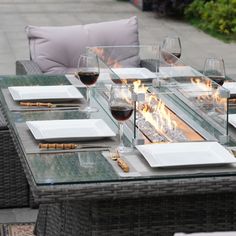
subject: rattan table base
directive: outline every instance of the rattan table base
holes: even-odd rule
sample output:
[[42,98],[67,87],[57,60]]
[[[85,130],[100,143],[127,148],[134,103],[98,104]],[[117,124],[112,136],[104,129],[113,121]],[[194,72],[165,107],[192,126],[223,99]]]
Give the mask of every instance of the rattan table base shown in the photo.
[[107,236],[149,235],[172,236],[176,232],[198,232],[225,231],[236,230],[236,193],[222,193],[218,194],[206,194],[175,196],[166,196],[146,198],[100,201],[69,201],[56,204],[41,204],[35,233],[39,236],[64,236],[68,235],[73,236],[85,235]]

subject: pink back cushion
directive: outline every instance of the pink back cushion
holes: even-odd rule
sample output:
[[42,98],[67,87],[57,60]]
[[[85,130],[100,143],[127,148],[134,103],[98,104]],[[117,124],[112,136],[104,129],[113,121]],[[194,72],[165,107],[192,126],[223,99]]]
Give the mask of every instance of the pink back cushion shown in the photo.
[[[49,27],[27,26],[26,31],[29,41],[31,58],[38,64],[43,73],[52,74],[60,74],[73,73],[76,69],[78,61],[80,55],[86,52],[86,47],[101,46],[135,45],[139,44],[137,17],[130,17],[132,18],[115,21],[97,23],[84,25],[80,25],[57,27]],[[139,63],[138,49],[137,51],[132,51],[132,55],[119,55],[121,64],[122,62],[122,57],[130,67],[137,67]],[[118,52],[112,53],[117,54]]]

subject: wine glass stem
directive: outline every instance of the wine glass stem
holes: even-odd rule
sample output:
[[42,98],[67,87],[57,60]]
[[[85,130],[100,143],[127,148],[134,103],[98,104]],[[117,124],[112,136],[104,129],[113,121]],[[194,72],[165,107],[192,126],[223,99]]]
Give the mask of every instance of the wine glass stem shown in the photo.
[[124,147],[124,133],[123,126],[123,122],[119,122],[119,132],[120,138],[119,136],[120,140],[120,147]]
[[86,96],[88,108],[90,105],[90,99],[91,89],[88,85],[86,92]]

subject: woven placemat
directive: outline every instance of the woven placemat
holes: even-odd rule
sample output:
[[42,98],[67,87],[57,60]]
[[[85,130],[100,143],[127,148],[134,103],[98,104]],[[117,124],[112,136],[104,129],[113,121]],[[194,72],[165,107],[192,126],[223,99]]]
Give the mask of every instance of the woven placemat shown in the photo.
[[[8,89],[2,89],[2,92],[4,97],[7,104],[8,109],[11,111],[17,111],[15,112],[22,111],[40,111],[57,110],[79,110],[79,107],[56,107],[52,108],[44,107],[26,107],[19,105],[19,102],[14,101]],[[66,103],[75,104],[80,104],[84,106],[85,106],[86,102],[84,99],[77,99],[79,100],[75,100],[68,102],[67,100]]]
[[27,154],[46,153],[61,153],[70,152],[87,151],[91,150],[92,151],[99,151],[113,148],[117,146],[118,144],[118,140],[116,137],[112,138],[105,138],[97,140],[88,141],[84,142],[74,142],[73,140],[73,143],[78,144],[93,144],[97,146],[101,146],[103,147],[93,148],[86,148],[80,149],[80,148],[65,150],[60,149],[58,150],[51,149],[49,150],[43,150],[39,148],[39,143],[44,143],[41,141],[42,142],[35,140],[26,123],[16,123],[16,128],[19,136],[24,148],[24,150]]
[[211,166],[199,167],[201,166],[182,167],[160,168],[156,167],[154,168],[150,166],[146,160],[139,151],[134,149],[134,151],[130,153],[121,154],[120,157],[128,164],[130,171],[127,173],[122,170],[118,165],[116,161],[113,161],[111,157],[111,153],[106,151],[102,152],[103,155],[106,159],[111,165],[117,174],[121,177],[140,177],[138,176],[147,177],[151,177],[156,176],[161,178],[165,176],[172,176],[170,177],[179,176],[183,177],[191,175],[195,176],[199,175],[204,176],[224,173],[224,172],[228,172],[235,171],[236,164],[219,166]]
[[9,224],[0,224],[0,236],[34,236],[33,230],[34,232],[35,223],[11,223]]

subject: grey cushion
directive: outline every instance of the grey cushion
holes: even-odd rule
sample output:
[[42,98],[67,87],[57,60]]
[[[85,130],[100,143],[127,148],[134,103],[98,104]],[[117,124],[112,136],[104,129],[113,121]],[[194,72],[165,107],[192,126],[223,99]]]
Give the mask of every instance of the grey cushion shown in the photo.
[[[43,73],[52,74],[60,74],[73,73],[77,65],[79,57],[82,54],[86,52],[86,47],[99,46],[139,45],[138,30],[138,26],[137,17],[130,17],[132,18],[115,21],[105,22],[83,25],[56,27],[49,27],[27,26],[26,31],[29,41],[31,58],[38,64]],[[130,64],[129,66],[137,66],[139,63],[138,51],[136,49],[135,53],[133,50],[131,55],[123,55],[123,59],[127,62],[127,59]],[[120,61],[122,62],[122,56],[119,57]],[[112,54],[117,54],[117,52],[113,52]]]

